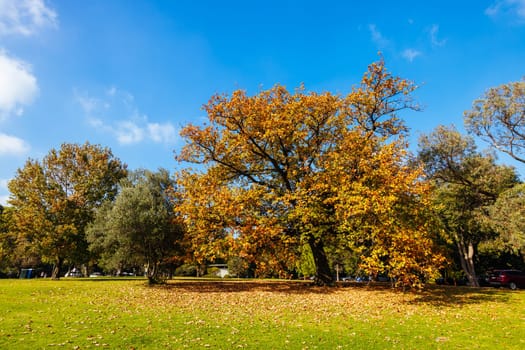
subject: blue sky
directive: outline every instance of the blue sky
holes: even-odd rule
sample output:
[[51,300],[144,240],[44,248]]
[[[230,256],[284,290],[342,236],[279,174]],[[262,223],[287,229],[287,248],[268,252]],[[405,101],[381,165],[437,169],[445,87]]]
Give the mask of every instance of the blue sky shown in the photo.
[[[414,147],[421,132],[429,132],[439,124],[454,124],[462,131],[463,113],[488,88],[525,77],[525,0],[449,1],[217,1],[46,0],[0,0],[0,204],[5,204],[8,195],[7,183],[28,158],[40,159],[52,149],[65,142],[83,143],[87,141],[109,147],[130,169],[163,167],[173,171],[179,167],[172,154],[183,145],[178,132],[187,122],[200,123],[205,116],[201,108],[214,93],[228,93],[236,89],[244,89],[253,94],[279,83],[293,89],[303,82],[307,90],[347,93],[360,79],[368,64],[377,60],[381,50],[388,69],[396,75],[412,80],[420,86],[414,97],[424,108],[423,112],[402,114],[411,128],[411,140]],[[523,168],[506,158],[501,158],[507,163]]]

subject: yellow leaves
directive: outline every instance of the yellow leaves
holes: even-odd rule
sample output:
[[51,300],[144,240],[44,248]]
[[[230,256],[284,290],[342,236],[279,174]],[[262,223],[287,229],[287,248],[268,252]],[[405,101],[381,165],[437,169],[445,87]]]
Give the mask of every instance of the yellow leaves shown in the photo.
[[[368,66],[368,70],[362,78],[360,86],[356,88],[347,96],[346,101],[347,107],[350,111],[349,114],[355,117],[356,123],[365,130],[384,136],[396,135],[401,134],[407,130],[404,123],[395,116],[397,112],[404,109],[411,109],[418,110],[419,106],[413,102],[409,95],[417,88],[412,82],[391,75],[386,69],[384,65],[384,61],[381,60]],[[379,120],[384,117],[387,118],[383,121]]]
[[436,252],[431,239],[431,229],[424,224],[427,218],[425,213],[429,211],[429,186],[421,181],[421,169],[404,166],[405,149],[399,144],[394,143],[374,149],[367,158],[363,157],[353,160],[344,154],[337,155],[339,164],[348,164],[348,169],[355,163],[354,170],[347,172],[343,172],[344,167],[334,169],[341,182],[335,206],[338,219],[342,221],[342,227],[350,231],[356,231],[356,235],[372,243],[367,250],[367,254],[363,257],[361,266],[372,275],[387,272],[401,284],[412,286],[416,286],[422,276],[430,276],[443,262],[442,256]]
[[[428,187],[421,183],[422,173],[420,169],[407,167],[407,144],[402,137],[406,129],[396,114],[402,109],[418,109],[408,95],[416,88],[412,82],[390,75],[382,60],[370,65],[359,86],[345,96],[314,92],[306,93],[302,86],[293,93],[280,84],[250,97],[245,91],[235,91],[230,95],[215,95],[204,107],[212,126],[200,127],[189,125],[181,132],[188,141],[178,159],[209,164],[206,174],[190,176],[184,182],[185,196],[181,209],[196,243],[206,242],[205,237],[212,236],[217,241],[224,241],[226,231],[233,232],[231,244],[238,254],[254,258],[256,249],[273,251],[285,260],[292,258],[294,245],[306,236],[315,237],[322,243],[339,234],[355,237],[373,246],[361,250],[370,254],[368,264],[378,272],[397,266],[398,271],[413,265],[407,260],[390,265],[384,260],[394,253],[387,248],[396,240],[390,236],[398,231],[408,232],[418,225],[418,217],[424,214]],[[272,265],[277,259],[261,261],[260,266]]]
[[[231,187],[219,181],[213,170],[209,173],[199,176],[195,174],[181,174],[178,183],[183,188],[181,201],[178,209],[186,222],[187,232],[194,258],[199,262],[212,261],[217,258],[225,258],[228,254],[242,257],[251,261],[257,260],[260,264],[259,269],[265,270],[265,264],[270,268],[275,268],[276,263],[275,259],[281,256],[279,252],[279,245],[287,244],[282,238],[283,230],[276,218],[271,215],[261,215],[261,200],[272,200],[271,196],[258,186],[247,188]],[[272,251],[274,256],[268,255],[269,261],[262,261],[266,250]],[[272,210],[268,209],[267,214]]]

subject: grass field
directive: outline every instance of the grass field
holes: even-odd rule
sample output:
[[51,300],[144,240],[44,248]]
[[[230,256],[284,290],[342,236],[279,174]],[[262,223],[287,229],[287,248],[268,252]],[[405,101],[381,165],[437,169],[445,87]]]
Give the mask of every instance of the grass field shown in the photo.
[[301,282],[241,281],[172,281],[165,287],[147,287],[144,280],[66,279],[60,281],[40,280],[0,280],[0,349],[76,349],[97,348],[120,349],[417,349],[525,349],[525,291],[512,292],[507,290],[434,287],[419,293],[404,293],[381,286],[351,285],[335,288],[313,287]]

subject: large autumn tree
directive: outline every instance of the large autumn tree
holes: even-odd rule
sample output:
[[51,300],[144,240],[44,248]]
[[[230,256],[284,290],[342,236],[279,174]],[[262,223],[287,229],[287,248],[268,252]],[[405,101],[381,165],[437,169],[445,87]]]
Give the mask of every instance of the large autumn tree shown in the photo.
[[[243,91],[234,91],[231,96],[215,95],[205,106],[210,125],[187,125],[182,132],[188,143],[178,156],[179,160],[205,165],[203,172],[181,172],[179,181],[185,195],[181,209],[196,251],[203,258],[216,258],[227,247],[233,247],[237,254],[262,265],[293,266],[298,248],[307,245],[311,250],[316,269],[316,279],[319,284],[332,284],[332,276],[325,249],[326,245],[343,244],[349,249],[358,245],[366,268],[372,273],[388,271],[397,276],[405,271],[407,276],[426,275],[433,263],[428,228],[416,218],[426,205],[414,205],[425,198],[426,189],[419,185],[420,170],[405,166],[406,146],[403,138],[407,129],[396,113],[405,109],[418,109],[409,96],[416,87],[410,82],[391,75],[382,61],[370,65],[360,84],[345,96],[323,93],[306,93],[302,87],[292,93],[279,85],[250,97]],[[410,283],[412,277],[400,281]],[[259,259],[261,255],[274,258]]]
[[25,247],[27,254],[36,254],[45,262],[54,264],[52,278],[59,278],[62,265],[65,261],[72,263],[81,263],[87,261],[87,243],[85,237],[85,228],[94,216],[94,210],[106,200],[111,200],[116,195],[118,181],[127,175],[126,167],[119,159],[115,158],[109,149],[87,143],[82,145],[65,143],[57,150],[52,148],[42,161],[29,159],[23,168],[18,169],[14,179],[9,182],[8,187],[11,193],[9,203],[13,207],[12,228],[18,235],[17,242]]
[[471,137],[461,135],[454,127],[439,126],[431,134],[421,136],[419,147],[419,158],[424,162],[427,175],[434,181],[434,211],[438,217],[443,227],[447,237],[455,245],[461,266],[471,285],[478,286],[476,266],[478,255],[478,247],[480,243],[493,239],[496,232],[486,223],[490,208],[497,200],[500,194],[517,184],[517,176],[514,169],[510,167],[496,164],[495,155],[480,153]]

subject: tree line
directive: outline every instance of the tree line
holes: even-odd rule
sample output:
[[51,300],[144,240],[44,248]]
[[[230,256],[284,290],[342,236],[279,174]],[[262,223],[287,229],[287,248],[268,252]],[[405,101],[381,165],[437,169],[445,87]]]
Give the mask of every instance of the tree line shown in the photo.
[[[59,278],[64,266],[98,266],[110,272],[138,266],[144,270],[152,284],[181,265],[199,268],[211,263],[229,262],[235,274],[257,276],[289,276],[312,275],[320,286],[334,283],[334,271],[371,276],[387,275],[398,286],[418,287],[440,275],[463,276],[474,286],[479,284],[478,274],[492,267],[523,267],[525,247],[525,189],[514,168],[497,163],[494,151],[479,152],[472,137],[460,134],[453,126],[441,126],[421,137],[417,153],[410,153],[407,140],[409,131],[400,113],[407,110],[421,110],[411,95],[417,87],[413,82],[392,75],[381,61],[371,64],[358,85],[345,95],[308,92],[302,86],[291,92],[279,84],[250,97],[241,89],[229,95],[214,95],[204,107],[208,117],[208,124],[184,126],[181,134],[187,142],[175,159],[188,166],[172,175],[165,169],[132,171],[107,148],[89,144],[63,144],[59,150],[51,150],[41,161],[30,158],[9,183],[9,206],[0,209],[0,270],[45,264],[53,265],[52,278]],[[525,143],[525,82],[521,81],[490,89],[464,115],[469,132],[490,142],[493,147],[522,162]]]

